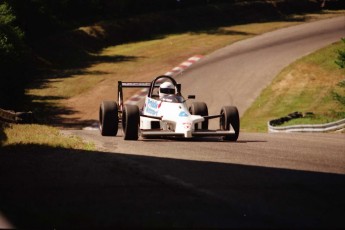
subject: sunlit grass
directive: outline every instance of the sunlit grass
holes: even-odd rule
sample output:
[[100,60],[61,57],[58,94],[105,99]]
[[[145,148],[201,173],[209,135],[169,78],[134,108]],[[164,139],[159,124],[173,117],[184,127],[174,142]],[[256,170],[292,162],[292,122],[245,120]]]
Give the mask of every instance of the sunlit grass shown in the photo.
[[23,145],[45,145],[53,147],[67,148],[74,149],[90,150],[94,150],[94,144],[85,142],[80,138],[76,136],[66,136],[60,133],[59,129],[43,125],[38,125],[34,124],[30,125],[18,124],[14,124],[4,129],[6,139],[3,144],[5,146],[20,144]]
[[88,73],[81,75],[73,75],[67,78],[53,78],[48,80],[44,88],[33,89],[27,90],[27,95],[42,96],[48,97],[47,96],[59,98],[69,98],[82,93],[86,91],[103,80],[104,80],[107,73],[103,73],[93,74]]
[[344,106],[342,105],[333,98],[332,93],[335,90],[340,90],[338,84],[340,81],[344,80],[345,75],[345,71],[340,69],[335,63],[337,52],[344,44],[340,42],[338,42],[300,59],[284,69],[274,80],[271,85],[266,88],[242,117],[242,127],[244,131],[263,132],[267,131],[267,121],[285,116],[295,111],[304,112],[312,112],[317,116],[306,119],[299,119],[291,121],[285,125],[306,123],[311,124],[327,123],[339,119],[344,118],[345,110]]
[[[282,126],[301,125],[309,125],[320,124],[324,124],[332,122],[336,120],[339,120],[339,118],[336,118],[336,115],[331,113],[328,115],[318,114],[314,116],[310,117],[305,117],[291,120],[282,124]],[[344,119],[345,117],[345,112],[343,115]]]

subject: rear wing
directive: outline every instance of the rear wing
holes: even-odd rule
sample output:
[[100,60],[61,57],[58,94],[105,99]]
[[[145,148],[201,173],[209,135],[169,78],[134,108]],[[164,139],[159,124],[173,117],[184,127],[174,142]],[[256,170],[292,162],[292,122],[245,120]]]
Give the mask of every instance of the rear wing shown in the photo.
[[[145,88],[149,89],[151,85],[151,82],[126,82],[118,81],[118,103],[122,111],[123,105],[123,88]],[[160,85],[156,86],[159,87],[159,86]]]

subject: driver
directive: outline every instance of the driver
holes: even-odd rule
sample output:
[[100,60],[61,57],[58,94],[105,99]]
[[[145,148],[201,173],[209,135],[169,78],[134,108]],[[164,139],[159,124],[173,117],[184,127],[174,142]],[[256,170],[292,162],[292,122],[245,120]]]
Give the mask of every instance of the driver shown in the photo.
[[159,88],[159,98],[162,99],[167,96],[171,95],[175,95],[175,86],[170,82],[165,82],[161,84]]

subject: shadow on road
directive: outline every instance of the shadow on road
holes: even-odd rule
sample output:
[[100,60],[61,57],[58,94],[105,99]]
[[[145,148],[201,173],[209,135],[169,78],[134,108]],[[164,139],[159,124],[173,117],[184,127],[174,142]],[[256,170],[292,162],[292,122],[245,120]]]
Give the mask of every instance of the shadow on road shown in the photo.
[[270,168],[241,165],[171,159],[65,149],[34,145],[23,145],[19,146],[5,146],[0,149],[0,212],[17,228],[84,228],[117,227],[272,227],[339,227],[344,228],[345,224],[342,219],[345,214],[345,175]]

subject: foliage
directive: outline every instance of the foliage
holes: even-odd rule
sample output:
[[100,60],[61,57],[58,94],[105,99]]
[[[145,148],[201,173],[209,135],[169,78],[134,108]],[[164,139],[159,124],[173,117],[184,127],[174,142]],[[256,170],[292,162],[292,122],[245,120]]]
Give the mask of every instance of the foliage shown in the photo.
[[334,62],[341,68],[345,68],[345,38],[340,39],[343,41],[344,45],[344,47],[342,49],[338,50],[338,56],[336,61]]
[[[333,91],[332,94],[334,99],[344,106],[345,106],[345,80],[343,80],[337,84],[338,88],[343,90]],[[338,50],[338,54],[337,59],[335,62],[341,69],[344,69],[345,67],[345,38],[340,39],[342,40],[344,44],[343,48]],[[341,92],[338,91],[343,91]]]
[[[25,44],[24,39],[24,34],[20,28],[15,24],[16,18],[10,6],[6,2],[0,3],[0,66],[2,79],[2,84],[0,84],[0,107],[8,107],[14,100],[10,95],[15,93],[17,94],[21,92],[23,88],[23,84],[25,83],[27,68],[26,70],[27,65],[25,64],[28,56],[28,50]],[[4,81],[7,84],[3,84]],[[18,68],[20,66],[23,68]]]
[[17,47],[23,45],[22,41],[23,39],[23,32],[16,26],[14,26],[14,22],[16,18],[13,14],[8,4],[4,3],[0,5],[0,57],[2,61],[3,66],[0,67],[5,67],[20,56],[20,51]]

